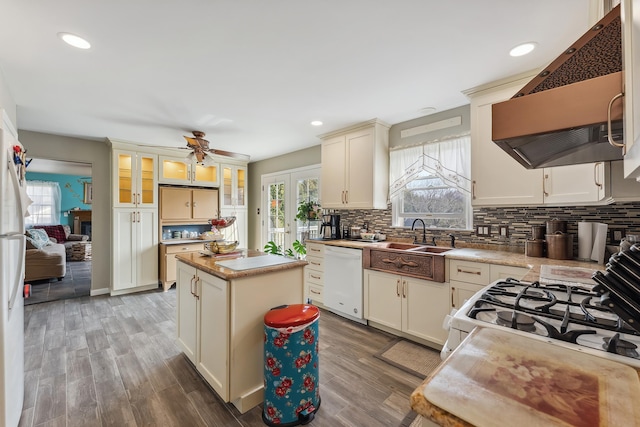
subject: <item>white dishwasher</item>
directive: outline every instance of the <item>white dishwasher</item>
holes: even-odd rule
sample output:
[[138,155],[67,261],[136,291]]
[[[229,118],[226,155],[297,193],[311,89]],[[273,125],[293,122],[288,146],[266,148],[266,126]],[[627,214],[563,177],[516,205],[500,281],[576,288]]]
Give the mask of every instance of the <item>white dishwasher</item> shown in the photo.
[[324,293],[323,300],[325,307],[342,316],[360,323],[366,324],[363,315],[363,279],[362,250],[325,245],[324,260]]

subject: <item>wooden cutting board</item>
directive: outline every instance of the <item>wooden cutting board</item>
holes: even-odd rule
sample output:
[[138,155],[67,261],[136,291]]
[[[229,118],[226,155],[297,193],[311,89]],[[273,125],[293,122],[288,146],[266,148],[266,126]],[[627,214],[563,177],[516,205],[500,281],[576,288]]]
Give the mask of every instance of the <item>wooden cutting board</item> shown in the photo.
[[477,328],[424,384],[423,395],[428,402],[476,426],[574,426],[589,427],[640,426],[640,383],[636,369],[620,363],[492,328]]

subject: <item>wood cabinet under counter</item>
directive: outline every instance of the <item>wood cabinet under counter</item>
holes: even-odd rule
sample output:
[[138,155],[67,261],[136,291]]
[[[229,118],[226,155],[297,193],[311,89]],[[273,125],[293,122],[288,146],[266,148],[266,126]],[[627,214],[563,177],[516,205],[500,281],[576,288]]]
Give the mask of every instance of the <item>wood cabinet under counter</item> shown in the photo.
[[160,279],[164,291],[166,291],[177,281],[177,273],[176,266],[177,262],[176,257],[177,254],[194,253],[204,250],[204,242],[194,242],[174,244],[169,244],[164,242],[159,245],[160,269]]

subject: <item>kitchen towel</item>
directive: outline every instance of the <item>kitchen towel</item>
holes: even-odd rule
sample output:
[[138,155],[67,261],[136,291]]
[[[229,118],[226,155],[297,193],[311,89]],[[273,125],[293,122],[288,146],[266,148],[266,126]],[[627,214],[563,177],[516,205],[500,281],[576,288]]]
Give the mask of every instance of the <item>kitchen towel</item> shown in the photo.
[[581,260],[592,260],[602,264],[604,263],[605,249],[608,225],[603,223],[589,222],[578,222],[578,258]]

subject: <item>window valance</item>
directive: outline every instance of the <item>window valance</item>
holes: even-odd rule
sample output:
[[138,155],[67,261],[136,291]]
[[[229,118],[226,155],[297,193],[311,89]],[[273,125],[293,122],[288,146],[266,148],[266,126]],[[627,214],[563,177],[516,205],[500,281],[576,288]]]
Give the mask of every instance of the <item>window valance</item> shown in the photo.
[[414,179],[423,171],[433,174],[441,178],[447,185],[456,188],[465,193],[471,194],[470,161],[470,136],[465,135],[435,142],[429,142],[416,146],[400,148],[390,151],[390,185],[389,196],[392,200],[400,194],[410,182]]

